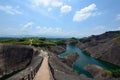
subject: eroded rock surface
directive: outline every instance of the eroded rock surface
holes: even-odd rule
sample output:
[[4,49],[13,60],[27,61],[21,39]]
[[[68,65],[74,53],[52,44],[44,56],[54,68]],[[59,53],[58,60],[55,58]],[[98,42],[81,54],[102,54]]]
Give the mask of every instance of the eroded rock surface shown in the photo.
[[48,54],[50,55],[49,59],[49,63],[54,77],[55,79],[56,80],[80,80],[80,76],[76,73],[73,71],[73,69],[66,64],[61,61],[61,58],[60,58],[56,55],[52,53]]
[[79,56],[78,53],[73,53],[69,54],[63,58],[61,59],[64,64],[65,62],[68,66],[72,67],[73,63],[77,60]]
[[5,44],[0,44],[0,76],[3,76],[4,75],[12,72],[23,68],[29,64],[31,62],[33,54],[33,49],[27,46],[19,45]]
[[94,78],[99,77],[97,76],[101,76],[101,75],[104,70],[104,69],[99,66],[91,64],[89,64],[89,65],[85,67],[85,71],[86,70],[90,73],[91,73]]
[[[90,64],[86,66],[85,69],[86,70],[91,74],[93,75],[91,76],[95,77],[91,80],[120,80],[120,78],[116,78],[112,76],[112,72],[111,74],[107,73],[105,73],[105,69],[104,69],[101,67],[97,65],[91,64]],[[105,77],[103,74],[104,72],[106,75]]]
[[79,42],[78,45],[79,48],[82,49],[90,54],[92,57],[106,61],[114,64],[120,66],[120,53],[119,55],[120,51],[120,31],[116,31],[112,32],[107,32],[103,34],[95,36],[92,36],[86,39],[89,39],[85,41],[87,42]]
[[59,54],[65,51],[66,49],[66,45],[57,45],[55,46],[51,46],[47,48],[48,50],[58,55]]

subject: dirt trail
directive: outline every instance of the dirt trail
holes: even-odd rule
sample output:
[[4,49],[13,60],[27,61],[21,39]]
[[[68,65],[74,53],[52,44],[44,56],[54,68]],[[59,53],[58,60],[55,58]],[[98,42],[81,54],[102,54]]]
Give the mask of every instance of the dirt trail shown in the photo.
[[41,51],[42,55],[44,58],[40,68],[37,73],[34,79],[35,80],[50,80],[50,72],[48,62],[48,56],[47,52]]

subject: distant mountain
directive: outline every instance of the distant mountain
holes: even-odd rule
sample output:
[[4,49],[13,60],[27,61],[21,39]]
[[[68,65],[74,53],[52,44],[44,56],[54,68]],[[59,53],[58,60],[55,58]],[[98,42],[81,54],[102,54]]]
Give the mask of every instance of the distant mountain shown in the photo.
[[65,36],[56,36],[44,35],[5,35],[7,36],[0,35],[0,39],[3,38],[22,38],[35,37],[40,37],[53,38],[69,38],[71,37]]

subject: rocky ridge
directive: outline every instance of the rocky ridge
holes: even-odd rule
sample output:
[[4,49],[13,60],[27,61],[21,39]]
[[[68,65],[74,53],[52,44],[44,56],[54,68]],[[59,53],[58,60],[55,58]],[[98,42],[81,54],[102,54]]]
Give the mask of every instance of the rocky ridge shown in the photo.
[[59,49],[59,47],[54,46],[54,48],[53,48],[55,51],[51,51],[48,47],[49,57],[49,65],[52,72],[53,76],[55,80],[81,80],[79,79],[84,80],[91,80],[91,79],[82,74],[80,75],[75,72],[72,67],[73,64],[77,59],[79,55],[76,53],[69,54],[62,58],[57,55],[57,54],[56,52],[55,54],[56,50],[60,50],[58,51],[57,52],[64,52],[65,50],[65,46],[59,46],[63,48],[61,49]]
[[[118,78],[112,77],[112,73],[109,71],[105,72],[106,70],[99,66],[92,64],[90,64],[86,66],[85,69],[86,70],[90,73],[92,74],[93,78],[93,80],[120,80],[120,78]],[[103,74],[104,72],[104,76]]]
[[109,31],[111,32],[107,32],[103,34],[99,35],[93,36],[86,38],[86,41],[83,42],[81,41],[77,44],[79,48],[89,53],[92,57],[106,61],[114,64],[120,66],[120,53],[119,55],[120,51],[120,38],[119,40],[120,35],[120,31]]
[[56,54],[52,53],[50,53],[49,56],[49,64],[50,66],[55,80],[79,80],[80,78],[80,76],[76,73],[73,71],[72,67],[69,66],[65,63],[61,61],[64,61],[60,59],[62,58],[59,58]]
[[66,49],[66,45],[57,45],[55,46],[50,46],[47,48],[49,51],[54,53],[58,55],[65,51]]

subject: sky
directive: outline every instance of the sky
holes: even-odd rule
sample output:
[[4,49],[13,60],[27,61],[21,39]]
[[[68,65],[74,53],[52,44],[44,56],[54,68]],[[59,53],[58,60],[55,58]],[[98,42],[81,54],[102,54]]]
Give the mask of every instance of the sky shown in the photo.
[[120,30],[120,0],[0,0],[0,37],[13,36],[29,36],[48,37],[64,37],[62,38],[69,37],[75,37],[79,38],[92,35],[97,35],[103,33],[107,31]]

